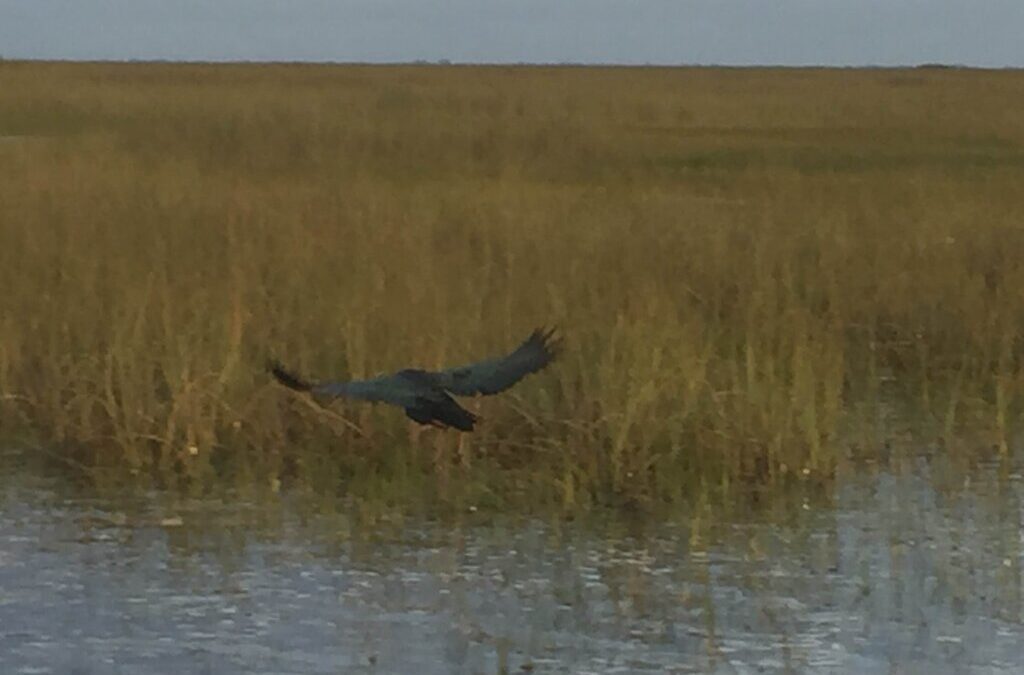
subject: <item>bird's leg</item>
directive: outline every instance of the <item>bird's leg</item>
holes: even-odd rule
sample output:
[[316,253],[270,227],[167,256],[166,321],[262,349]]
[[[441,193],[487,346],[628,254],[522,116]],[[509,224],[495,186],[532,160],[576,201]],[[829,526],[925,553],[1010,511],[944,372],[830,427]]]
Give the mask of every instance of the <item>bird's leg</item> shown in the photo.
[[[471,462],[472,450],[470,443],[471,442],[466,433],[459,433],[457,449],[461,464],[464,468],[468,468]],[[479,399],[472,400],[472,413],[479,418],[480,403]]]
[[419,446],[420,437],[422,433],[422,426],[416,422],[411,422],[408,427],[408,441],[411,448],[414,448]]
[[433,434],[433,441],[434,449],[433,460],[435,471],[438,476],[441,490],[447,487],[450,465],[450,457],[445,451],[445,447],[447,443],[446,434]]
[[[442,491],[446,489],[448,480],[449,468],[445,450],[445,434],[427,434],[427,436],[431,441],[434,450],[432,458],[432,463],[438,479],[438,488]],[[421,447],[424,433],[428,425],[431,429],[446,429],[445,425],[433,421],[425,425],[414,423],[410,424],[408,433],[410,446],[414,448]]]
[[470,463],[470,455],[468,447],[467,437],[467,433],[458,433],[457,450],[461,466],[464,468],[468,468]]

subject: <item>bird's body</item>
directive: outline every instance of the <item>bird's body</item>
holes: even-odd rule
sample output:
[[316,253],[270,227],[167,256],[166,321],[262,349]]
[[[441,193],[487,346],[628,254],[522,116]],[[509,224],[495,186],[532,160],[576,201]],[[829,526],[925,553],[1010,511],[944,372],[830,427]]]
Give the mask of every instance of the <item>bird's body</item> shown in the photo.
[[478,418],[461,406],[453,397],[496,394],[510,387],[527,375],[543,369],[556,357],[559,345],[553,331],[536,330],[516,350],[509,354],[460,367],[439,371],[408,369],[366,380],[313,383],[306,381],[273,362],[269,366],[271,372],[280,383],[295,390],[308,392],[323,398],[349,398],[373,402],[382,402],[402,407],[409,418],[420,424],[454,428],[464,431],[472,431]]

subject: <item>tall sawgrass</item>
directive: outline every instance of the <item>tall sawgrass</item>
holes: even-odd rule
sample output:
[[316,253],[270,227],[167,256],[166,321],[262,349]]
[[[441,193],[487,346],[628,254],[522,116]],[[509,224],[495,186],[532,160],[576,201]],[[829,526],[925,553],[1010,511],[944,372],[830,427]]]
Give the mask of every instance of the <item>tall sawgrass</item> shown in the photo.
[[[2,63],[0,79],[0,414],[7,436],[29,432],[75,462],[157,480],[291,482],[320,489],[345,481],[387,499],[473,490],[473,499],[503,503],[515,494],[572,506],[608,501],[663,502],[798,480],[827,484],[852,447],[871,450],[903,415],[963,452],[955,439],[969,426],[1007,453],[1021,398],[1024,214],[1024,76],[1014,72],[286,66]],[[326,411],[270,383],[262,364],[273,355],[310,377],[360,377],[402,367],[450,365],[511,348],[534,326],[558,324],[567,348],[557,365],[502,396],[472,404],[485,421],[472,437],[413,432],[399,410],[340,403]]]

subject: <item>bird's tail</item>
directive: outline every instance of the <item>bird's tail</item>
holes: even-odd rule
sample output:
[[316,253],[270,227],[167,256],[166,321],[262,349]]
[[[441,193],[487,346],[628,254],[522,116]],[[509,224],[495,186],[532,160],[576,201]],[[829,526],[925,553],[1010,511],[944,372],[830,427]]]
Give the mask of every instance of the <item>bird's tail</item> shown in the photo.
[[267,362],[267,367],[269,371],[280,384],[297,391],[307,392],[311,390],[314,385],[295,374],[285,369],[283,365],[276,361],[272,360]]
[[461,431],[469,432],[474,430],[475,423],[478,421],[478,417],[461,406],[457,401],[446,394],[441,399],[431,402],[428,409],[431,422],[439,422],[442,426],[453,427]]
[[475,415],[453,401],[451,405],[445,405],[436,418],[443,423],[465,432],[471,432],[479,418]]

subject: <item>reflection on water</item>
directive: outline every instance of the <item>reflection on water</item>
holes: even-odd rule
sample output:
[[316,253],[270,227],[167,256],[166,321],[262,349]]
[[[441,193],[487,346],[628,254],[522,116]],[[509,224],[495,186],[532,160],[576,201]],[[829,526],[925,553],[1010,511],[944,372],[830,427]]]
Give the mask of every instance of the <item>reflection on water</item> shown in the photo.
[[23,475],[0,478],[0,673],[471,673],[800,672],[831,673],[1009,673],[1024,670],[1024,610],[1022,606],[1022,483],[1020,475],[983,467],[953,488],[936,489],[932,463],[922,460],[908,471],[857,471],[840,481],[835,510],[804,510],[782,523],[721,523],[699,535],[685,523],[575,523],[511,520],[456,527],[430,522],[408,524],[385,536],[354,537],[334,519],[310,520],[291,509],[287,496],[262,506],[222,500],[179,502],[171,514],[155,497],[116,504],[68,496],[53,483]]

